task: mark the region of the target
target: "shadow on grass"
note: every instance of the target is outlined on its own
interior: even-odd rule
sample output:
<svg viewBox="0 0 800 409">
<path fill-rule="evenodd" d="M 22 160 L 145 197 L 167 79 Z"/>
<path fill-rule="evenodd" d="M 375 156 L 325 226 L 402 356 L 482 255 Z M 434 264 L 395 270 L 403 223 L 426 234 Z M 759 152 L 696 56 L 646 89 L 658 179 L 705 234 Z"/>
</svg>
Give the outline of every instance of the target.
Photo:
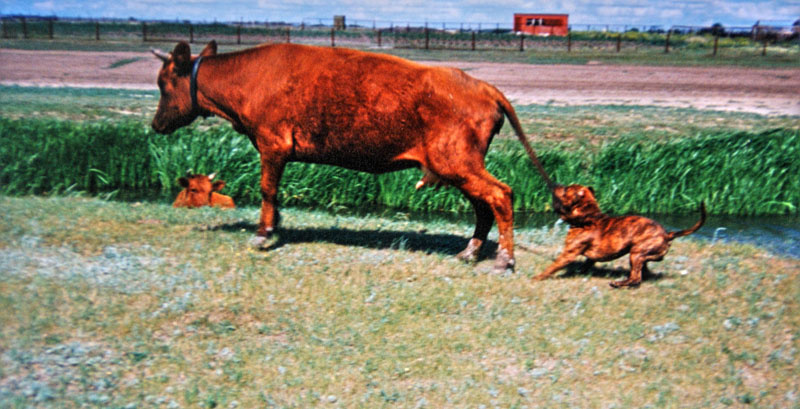
<svg viewBox="0 0 800 409">
<path fill-rule="evenodd" d="M 337 227 L 323 228 L 291 228 L 279 227 L 277 231 L 277 240 L 264 251 L 276 249 L 288 244 L 320 242 L 374 249 L 394 249 L 454 256 L 466 247 L 469 238 L 450 234 L 431 234 L 424 231 L 368 230 L 357 230 Z M 241 221 L 236 223 L 207 226 L 198 229 L 231 232 L 254 231 L 258 228 L 256 224 Z M 494 257 L 498 246 L 497 242 L 488 239 L 479 253 L 479 261 Z"/>
<path fill-rule="evenodd" d="M 587 268 L 586 262 L 573 262 L 567 266 L 565 270 L 561 273 L 556 273 L 555 278 L 595 277 L 599 278 L 620 279 L 627 278 L 630 274 L 630 269 L 626 267 L 606 268 L 595 264 Z M 657 281 L 665 278 L 665 274 L 658 274 L 653 272 L 649 268 L 643 271 L 642 281 Z"/>
</svg>

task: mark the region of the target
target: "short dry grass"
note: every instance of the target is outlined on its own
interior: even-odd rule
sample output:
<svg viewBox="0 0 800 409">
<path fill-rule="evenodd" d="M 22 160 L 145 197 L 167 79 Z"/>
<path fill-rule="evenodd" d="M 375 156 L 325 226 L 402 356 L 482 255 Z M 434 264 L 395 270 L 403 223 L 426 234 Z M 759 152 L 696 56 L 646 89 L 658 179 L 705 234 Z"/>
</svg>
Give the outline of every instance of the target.
<svg viewBox="0 0 800 409">
<path fill-rule="evenodd" d="M 656 275 L 636 290 L 612 290 L 606 282 L 624 275 L 625 261 L 606 264 L 586 275 L 568 273 L 547 282 L 530 283 L 529 278 L 544 268 L 560 250 L 565 228 L 517 229 L 517 274 L 488 275 L 492 261 L 486 258 L 473 267 L 453 260 L 473 229 L 469 223 L 417 222 L 403 217 L 357 217 L 291 209 L 283 210 L 283 229 L 275 249 L 265 252 L 248 250 L 258 209 L 216 210 L 180 210 L 157 204 L 123 203 L 80 198 L 0 198 L 0 407 L 118 407 L 243 407 L 586 407 L 796 407 L 800 402 L 798 371 L 800 324 L 800 260 L 777 257 L 758 248 L 679 239 L 663 262 L 652 265 Z"/>
</svg>

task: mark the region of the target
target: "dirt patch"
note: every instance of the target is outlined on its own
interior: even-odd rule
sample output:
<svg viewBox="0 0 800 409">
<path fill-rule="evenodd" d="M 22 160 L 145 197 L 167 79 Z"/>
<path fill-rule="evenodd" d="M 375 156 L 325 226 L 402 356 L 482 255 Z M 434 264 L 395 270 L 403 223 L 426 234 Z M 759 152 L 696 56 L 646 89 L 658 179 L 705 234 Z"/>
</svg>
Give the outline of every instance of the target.
<svg viewBox="0 0 800 409">
<path fill-rule="evenodd" d="M 600 65 L 542 65 L 499 63 L 453 62 L 432 62 L 428 64 L 453 66 L 463 69 L 470 75 L 495 85 L 511 100 L 518 104 L 590 105 L 598 104 L 667 106 L 755 113 L 770 115 L 800 115 L 800 99 L 796 96 L 800 88 L 800 69 L 758 69 L 731 67 L 667 67 Z M 156 89 L 156 76 L 161 63 L 149 53 L 116 52 L 33 51 L 0 49 L 0 85 L 93 87 L 137 89 Z M 133 61 L 118 66 L 121 61 Z"/>
</svg>

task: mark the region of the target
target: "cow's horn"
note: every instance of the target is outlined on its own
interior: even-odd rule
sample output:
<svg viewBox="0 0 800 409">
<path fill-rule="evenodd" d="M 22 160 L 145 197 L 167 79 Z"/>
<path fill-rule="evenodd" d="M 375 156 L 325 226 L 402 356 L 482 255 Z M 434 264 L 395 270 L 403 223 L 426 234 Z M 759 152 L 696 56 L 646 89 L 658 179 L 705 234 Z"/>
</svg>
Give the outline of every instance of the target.
<svg viewBox="0 0 800 409">
<path fill-rule="evenodd" d="M 187 169 L 186 173 L 186 177 L 188 177 L 192 176 L 192 169 Z"/>
<path fill-rule="evenodd" d="M 153 54 L 164 62 L 168 61 L 171 57 L 171 53 L 166 53 L 160 50 L 155 48 L 151 48 L 150 50 Z"/>
<path fill-rule="evenodd" d="M 216 172 L 214 172 L 208 175 L 209 180 L 213 180 L 216 175 Z"/>
</svg>

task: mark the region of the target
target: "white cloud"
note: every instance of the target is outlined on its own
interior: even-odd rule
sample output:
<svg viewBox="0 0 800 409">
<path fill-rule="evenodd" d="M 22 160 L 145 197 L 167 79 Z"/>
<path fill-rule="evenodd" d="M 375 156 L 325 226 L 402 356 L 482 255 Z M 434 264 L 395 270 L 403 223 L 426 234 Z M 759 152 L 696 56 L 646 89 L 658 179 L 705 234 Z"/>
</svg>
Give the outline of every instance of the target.
<svg viewBox="0 0 800 409">
<path fill-rule="evenodd" d="M 33 3 L 33 9 L 43 12 L 51 12 L 55 11 L 55 3 L 52 1 L 44 1 L 42 2 L 37 2 Z"/>
</svg>

